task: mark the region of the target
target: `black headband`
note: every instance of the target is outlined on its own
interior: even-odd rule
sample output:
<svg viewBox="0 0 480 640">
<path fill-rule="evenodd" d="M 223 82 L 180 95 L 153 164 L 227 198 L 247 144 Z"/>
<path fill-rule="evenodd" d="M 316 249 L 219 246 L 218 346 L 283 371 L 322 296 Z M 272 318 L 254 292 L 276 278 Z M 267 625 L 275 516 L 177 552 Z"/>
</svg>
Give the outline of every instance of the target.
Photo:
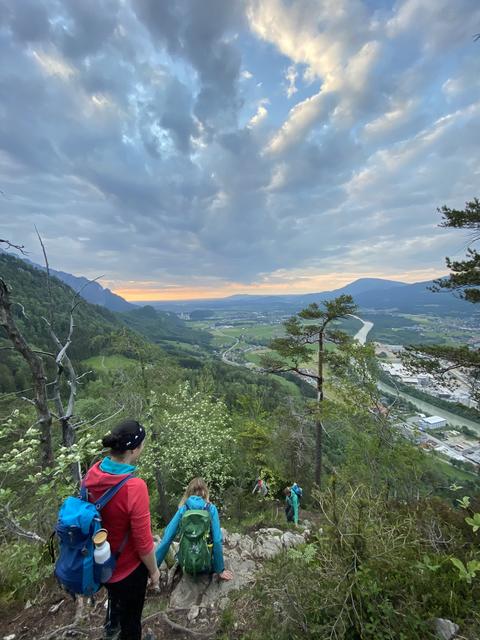
<svg viewBox="0 0 480 640">
<path fill-rule="evenodd" d="M 136 430 L 126 434 L 122 434 L 121 439 L 123 446 L 128 450 L 133 450 L 137 448 L 145 438 L 146 435 L 145 430 L 140 423 L 136 422 Z"/>
</svg>

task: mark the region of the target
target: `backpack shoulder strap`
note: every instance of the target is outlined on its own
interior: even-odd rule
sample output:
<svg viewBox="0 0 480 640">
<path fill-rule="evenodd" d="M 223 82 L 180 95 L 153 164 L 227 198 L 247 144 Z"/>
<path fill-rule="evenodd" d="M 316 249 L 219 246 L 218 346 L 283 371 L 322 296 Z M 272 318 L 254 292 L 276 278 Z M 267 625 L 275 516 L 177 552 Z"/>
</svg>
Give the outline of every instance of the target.
<svg viewBox="0 0 480 640">
<path fill-rule="evenodd" d="M 85 501 L 88 501 L 88 492 L 85 483 L 86 479 L 86 475 L 85 478 L 82 480 L 80 488 L 80 498 Z"/>
<path fill-rule="evenodd" d="M 130 474 L 124 478 L 119 482 L 106 491 L 95 503 L 95 506 L 98 511 L 101 511 L 127 481 L 134 477 L 133 474 Z"/>
<path fill-rule="evenodd" d="M 88 476 L 89 470 L 87 470 L 87 471 L 81 482 L 80 487 L 79 495 L 80 499 L 81 499 L 88 502 L 88 491 L 86 487 L 86 483 Z"/>
</svg>

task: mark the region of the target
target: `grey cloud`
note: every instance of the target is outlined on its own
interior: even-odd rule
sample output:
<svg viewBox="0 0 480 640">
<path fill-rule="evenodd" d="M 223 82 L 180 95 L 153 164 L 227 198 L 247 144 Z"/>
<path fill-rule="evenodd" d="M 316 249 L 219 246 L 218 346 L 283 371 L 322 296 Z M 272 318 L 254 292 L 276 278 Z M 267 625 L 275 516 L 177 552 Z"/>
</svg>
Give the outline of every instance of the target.
<svg viewBox="0 0 480 640">
<path fill-rule="evenodd" d="M 231 30 L 241 27 L 242 3 L 237 0 L 226 2 L 222 0 L 205 0 L 201 3 L 194 0 L 183 0 L 173 4 L 157 2 L 153 0 L 137 0 L 134 4 L 134 9 L 151 33 L 153 42 L 165 46 L 171 54 L 182 57 L 197 71 L 200 83 L 200 88 L 195 107 L 195 115 L 213 132 L 214 125 L 230 126 L 234 124 L 236 110 L 240 105 L 237 85 L 239 78 L 241 63 L 241 57 L 237 49 L 227 38 Z"/>
<path fill-rule="evenodd" d="M 93 54 L 103 47 L 113 34 L 116 25 L 119 6 L 118 0 L 78 0 L 63 0 L 59 5 L 60 14 L 55 33 L 55 39 L 62 53 L 69 58 L 77 59 Z"/>
<path fill-rule="evenodd" d="M 5 0 L 0 3 L 0 23 L 4 24 L 9 23 L 13 33 L 18 40 L 26 42 L 34 42 L 48 38 L 50 30 L 50 24 L 48 18 L 48 13 L 44 4 L 41 0 L 25 0 L 21 2 L 10 3 Z"/>
<path fill-rule="evenodd" d="M 365 22 L 352 43 L 343 43 L 349 32 L 343 21 L 338 30 L 339 46 L 354 52 L 373 37 L 379 39 L 381 52 L 361 85 L 340 85 L 329 97 L 321 116 L 298 135 L 289 150 L 275 155 L 265 151 L 278 125 L 275 87 L 260 96 L 271 101 L 261 127 L 238 125 L 256 112 L 259 96 L 251 94 L 250 83 L 238 83 L 246 29 L 242 2 L 182 0 L 174 3 L 145 0 L 126 2 L 39 2 L 34 24 L 20 26 L 17 0 L 0 0 L 0 56 L 0 181 L 9 201 L 0 198 L 0 215 L 9 235 L 35 250 L 34 222 L 44 234 L 54 266 L 92 276 L 106 272 L 109 280 L 146 280 L 166 284 L 226 280 L 249 283 L 279 269 L 379 269 L 442 265 L 450 238 L 436 226 L 435 207 L 445 202 L 458 206 L 476 193 L 478 173 L 478 143 L 474 134 L 479 128 L 480 87 L 471 82 L 479 68 L 480 55 L 459 44 L 452 59 L 439 53 L 435 61 L 424 53 L 415 30 L 389 37 L 386 25 L 392 14 L 386 10 L 375 34 Z M 413 95 L 416 99 L 404 119 L 394 115 Z M 412 41 L 412 53 L 397 50 L 397 43 Z M 462 19 L 468 21 L 471 5 L 462 0 Z M 315 21 L 316 1 L 305 4 Z M 453 115 L 449 127 L 434 122 Z M 444 88 L 446 68 L 452 84 Z M 446 27 L 434 25 L 435 37 Z M 247 64 L 255 75 L 255 58 Z M 254 54 L 263 56 L 263 44 Z M 364 6 L 358 15 L 369 15 Z"/>
</svg>

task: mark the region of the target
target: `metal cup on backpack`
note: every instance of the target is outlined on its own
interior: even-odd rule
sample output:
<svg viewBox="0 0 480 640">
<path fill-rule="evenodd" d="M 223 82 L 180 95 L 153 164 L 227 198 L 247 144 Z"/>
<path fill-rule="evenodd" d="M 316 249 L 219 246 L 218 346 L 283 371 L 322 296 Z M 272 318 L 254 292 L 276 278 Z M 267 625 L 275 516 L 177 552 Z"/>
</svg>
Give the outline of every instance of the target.
<svg viewBox="0 0 480 640">
<path fill-rule="evenodd" d="M 108 533 L 106 529 L 99 529 L 92 538 L 92 540 L 95 546 L 94 553 L 94 560 L 95 564 L 94 569 L 95 576 L 100 584 L 106 583 L 112 576 L 115 566 L 114 558 L 112 557 L 110 545 L 107 539 Z"/>
</svg>

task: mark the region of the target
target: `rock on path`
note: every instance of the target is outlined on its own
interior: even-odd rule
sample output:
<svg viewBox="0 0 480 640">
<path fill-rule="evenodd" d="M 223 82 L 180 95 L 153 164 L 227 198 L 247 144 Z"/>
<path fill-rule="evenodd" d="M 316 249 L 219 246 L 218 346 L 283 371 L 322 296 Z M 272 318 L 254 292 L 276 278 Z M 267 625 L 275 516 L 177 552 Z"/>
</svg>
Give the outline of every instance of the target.
<svg viewBox="0 0 480 640">
<path fill-rule="evenodd" d="M 224 554 L 226 567 L 234 572 L 234 579 L 230 581 L 221 581 L 215 576 L 199 576 L 194 578 L 184 574 L 170 596 L 170 608 L 188 610 L 188 618 L 191 623 L 198 617 L 208 615 L 208 612 L 214 608 L 222 610 L 228 605 L 228 595 L 231 591 L 239 589 L 254 581 L 255 574 L 262 566 L 262 562 L 272 558 L 281 552 L 304 543 L 309 533 L 307 530 L 296 532 L 270 528 L 257 530 L 252 535 L 245 535 L 223 531 L 224 539 Z"/>
</svg>

